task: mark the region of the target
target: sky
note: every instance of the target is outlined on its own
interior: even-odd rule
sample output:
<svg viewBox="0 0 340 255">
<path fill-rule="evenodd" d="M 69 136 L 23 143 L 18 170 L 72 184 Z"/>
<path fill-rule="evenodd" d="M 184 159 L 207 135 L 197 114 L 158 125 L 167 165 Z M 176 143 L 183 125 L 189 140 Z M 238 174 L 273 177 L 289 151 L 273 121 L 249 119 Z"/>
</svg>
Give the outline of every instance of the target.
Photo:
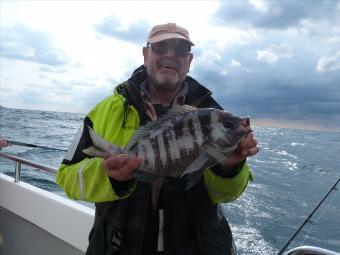
<svg viewBox="0 0 340 255">
<path fill-rule="evenodd" d="M 116 85 L 127 79 L 135 69 L 143 63 L 142 50 L 151 27 L 161 23 L 174 22 L 188 29 L 192 40 L 195 44 L 192 51 L 194 56 L 189 75 L 211 90 L 215 99 L 228 111 L 241 116 L 250 116 L 256 124 L 313 129 L 322 129 L 340 131 L 340 0 L 331 0 L 241 1 L 93 1 L 36 1 L 24 0 L 18 1 L 0 0 L 0 106 L 15 108 L 86 113 L 100 101 L 112 93 Z"/>
</svg>

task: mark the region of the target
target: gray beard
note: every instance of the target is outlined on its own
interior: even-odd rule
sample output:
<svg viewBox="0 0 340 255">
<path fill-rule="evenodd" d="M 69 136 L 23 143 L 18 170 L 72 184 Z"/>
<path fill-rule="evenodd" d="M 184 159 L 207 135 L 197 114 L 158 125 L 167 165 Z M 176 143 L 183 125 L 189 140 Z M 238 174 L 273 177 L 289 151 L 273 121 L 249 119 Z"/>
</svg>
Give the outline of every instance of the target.
<svg viewBox="0 0 340 255">
<path fill-rule="evenodd" d="M 168 91 L 170 92 L 175 90 L 180 87 L 180 83 L 178 78 L 178 80 L 175 84 L 175 82 L 167 81 L 161 81 L 161 79 L 157 79 L 157 76 L 156 79 L 152 79 L 153 86 L 158 89 L 164 91 Z"/>
<path fill-rule="evenodd" d="M 177 84 L 175 84 L 166 82 L 162 83 L 154 82 L 153 84 L 155 88 L 156 88 L 163 91 L 168 91 L 170 92 L 176 90 L 179 86 L 178 82 Z"/>
</svg>

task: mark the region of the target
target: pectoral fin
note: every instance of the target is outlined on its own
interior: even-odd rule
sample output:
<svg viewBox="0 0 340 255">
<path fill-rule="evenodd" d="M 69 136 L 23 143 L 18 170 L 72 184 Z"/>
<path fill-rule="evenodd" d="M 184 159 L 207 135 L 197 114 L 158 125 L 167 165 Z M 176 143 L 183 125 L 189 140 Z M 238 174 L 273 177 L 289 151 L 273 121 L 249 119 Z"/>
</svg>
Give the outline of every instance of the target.
<svg viewBox="0 0 340 255">
<path fill-rule="evenodd" d="M 188 174 L 193 173 L 201 169 L 204 169 L 217 163 L 206 153 L 202 153 L 198 158 L 194 160 L 188 168 L 184 171 L 180 177 L 184 177 L 183 176 Z"/>
<path fill-rule="evenodd" d="M 215 159 L 208 154 L 206 153 L 201 154 L 196 160 L 194 160 L 190 166 L 185 170 L 181 176 L 182 178 L 185 174 L 185 177 L 187 181 L 186 186 L 186 190 L 190 189 L 201 177 L 202 176 L 205 169 L 210 167 L 216 164 L 217 163 Z"/>
<path fill-rule="evenodd" d="M 229 155 L 231 153 L 226 154 L 219 151 L 214 148 L 215 147 L 209 146 L 206 151 L 209 156 L 214 159 L 215 163 L 216 164 L 221 162 L 226 159 Z"/>
</svg>

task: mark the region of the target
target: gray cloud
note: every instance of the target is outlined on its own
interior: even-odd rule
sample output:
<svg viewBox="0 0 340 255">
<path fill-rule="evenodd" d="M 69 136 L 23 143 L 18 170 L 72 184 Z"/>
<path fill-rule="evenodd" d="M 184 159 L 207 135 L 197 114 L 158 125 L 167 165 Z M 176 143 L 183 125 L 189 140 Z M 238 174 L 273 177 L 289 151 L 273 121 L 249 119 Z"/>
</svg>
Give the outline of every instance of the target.
<svg viewBox="0 0 340 255">
<path fill-rule="evenodd" d="M 52 66 L 58 66 L 63 65 L 68 63 L 69 61 L 67 57 L 64 52 L 55 48 L 53 44 L 52 39 L 48 33 L 40 31 L 36 31 L 29 28 L 23 25 L 16 25 L 12 27 L 5 27 L 1 28 L 0 33 L 0 47 L 1 57 L 24 60 L 29 61 L 40 63 Z"/>
<path fill-rule="evenodd" d="M 340 51 L 335 54 L 337 55 L 327 57 L 325 56 L 321 57 L 318 62 L 317 67 L 317 71 L 322 72 L 327 72 L 331 71 L 340 70 Z"/>
<path fill-rule="evenodd" d="M 24 90 L 18 91 L 17 95 L 24 103 L 28 105 L 32 105 L 44 103 L 48 103 L 50 98 L 49 97 L 50 93 L 51 95 L 50 91 L 45 88 L 44 88 L 38 84 L 34 83 L 31 83 L 29 87 Z"/>
<path fill-rule="evenodd" d="M 110 16 L 103 19 L 102 23 L 99 24 L 95 26 L 95 30 L 100 34 L 108 36 L 122 40 L 127 41 L 134 43 L 142 43 L 146 42 L 146 36 L 150 30 L 150 26 L 147 22 L 143 21 L 139 21 L 135 23 L 129 25 L 128 27 L 124 28 L 122 25 L 115 17 Z"/>
<path fill-rule="evenodd" d="M 217 11 L 215 16 L 217 22 L 224 24 L 233 24 L 238 26 L 243 25 L 249 25 L 260 28 L 283 29 L 298 25 L 303 19 L 316 20 L 322 20 L 326 19 L 332 21 L 338 17 L 336 17 L 339 7 L 339 0 L 325 1 L 303 0 L 305 1 L 265 1 L 263 8 L 258 9 L 248 1 L 221 1 L 221 6 Z"/>
<path fill-rule="evenodd" d="M 251 42 L 245 45 L 234 45 L 215 53 L 222 58 L 206 58 L 204 50 L 196 50 L 193 62 L 193 71 L 191 75 L 214 91 L 214 97 L 223 105 L 225 109 L 240 115 L 248 115 L 258 118 L 265 118 L 295 120 L 310 119 L 325 125 L 340 126 L 340 92 L 339 88 L 340 80 L 340 71 L 328 69 L 328 72 L 318 72 L 317 68 L 320 57 L 317 49 L 324 51 L 317 45 L 306 47 L 307 38 L 294 38 L 280 37 L 274 34 L 276 41 L 269 37 L 257 42 Z M 256 56 L 259 50 L 267 51 L 277 55 L 274 61 L 264 61 Z M 331 64 L 326 66 L 334 66 L 337 62 L 332 59 Z M 238 65 L 233 65 L 233 60 L 238 62 Z M 326 52 L 333 51 L 326 48 Z M 333 49 L 334 54 L 338 51 Z"/>
</svg>

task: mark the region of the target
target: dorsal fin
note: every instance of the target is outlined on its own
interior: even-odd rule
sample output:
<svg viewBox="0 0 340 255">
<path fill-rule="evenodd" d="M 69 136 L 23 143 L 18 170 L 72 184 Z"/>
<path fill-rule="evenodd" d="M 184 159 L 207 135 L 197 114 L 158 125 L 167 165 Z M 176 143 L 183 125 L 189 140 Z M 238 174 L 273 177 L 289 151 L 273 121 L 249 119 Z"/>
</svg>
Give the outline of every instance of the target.
<svg viewBox="0 0 340 255">
<path fill-rule="evenodd" d="M 130 140 L 128 144 L 125 148 L 125 150 L 129 150 L 131 147 L 133 145 L 138 141 L 143 138 L 146 134 L 150 132 L 150 130 L 159 130 L 160 128 L 164 128 L 165 123 L 169 120 L 172 119 L 176 118 L 178 116 L 183 115 L 186 113 L 194 111 L 198 109 L 198 108 L 192 106 L 186 105 L 182 105 L 184 106 L 175 106 L 169 110 L 169 112 L 155 121 L 151 122 L 149 122 L 145 125 L 138 128 L 134 135 Z"/>
</svg>

